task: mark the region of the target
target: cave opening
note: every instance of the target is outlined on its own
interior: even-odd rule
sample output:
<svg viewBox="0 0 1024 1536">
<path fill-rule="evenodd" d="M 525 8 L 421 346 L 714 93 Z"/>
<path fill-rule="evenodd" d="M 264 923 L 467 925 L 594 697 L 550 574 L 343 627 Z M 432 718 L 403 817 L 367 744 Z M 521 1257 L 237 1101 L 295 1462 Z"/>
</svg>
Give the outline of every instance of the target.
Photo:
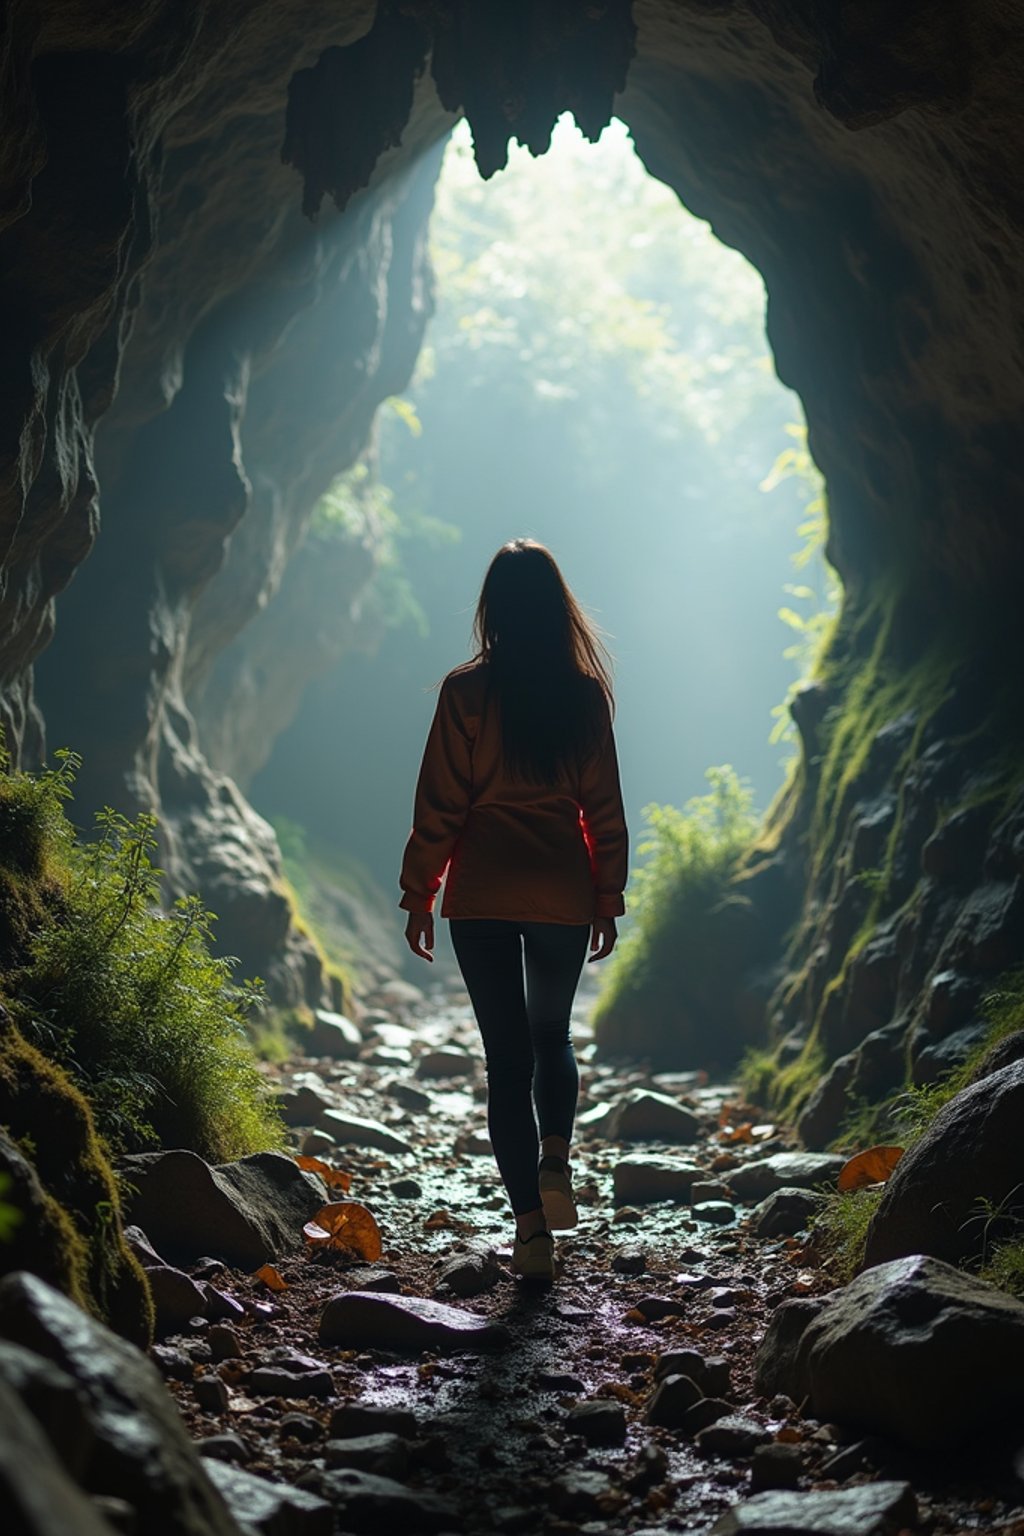
<svg viewBox="0 0 1024 1536">
<path fill-rule="evenodd" d="M 705 769 L 726 762 L 747 779 L 762 810 L 778 791 L 791 750 L 780 740 L 787 690 L 823 632 L 837 594 L 821 552 L 825 537 L 823 492 L 808 452 L 800 400 L 775 377 L 763 326 L 764 290 L 760 277 L 644 167 L 618 118 L 590 145 L 567 113 L 542 158 L 513 147 L 508 167 L 486 182 L 477 173 L 468 123 L 452 130 L 438 177 L 429 232 L 437 301 L 410 388 L 381 408 L 370 445 L 315 512 L 307 541 L 325 563 L 348 560 L 356 537 L 375 544 L 375 565 L 353 602 L 340 657 L 311 681 L 260 770 L 244 784 L 255 806 L 275 823 L 292 880 L 307 882 L 309 848 L 333 849 L 340 880 L 360 866 L 385 912 L 407 828 L 412 779 L 434 702 L 432 684 L 467 654 L 473 602 L 486 561 L 504 539 L 524 533 L 549 543 L 608 635 L 617 666 L 620 757 L 634 844 L 644 841 L 644 806 L 681 802 L 706 790 Z"/>
</svg>

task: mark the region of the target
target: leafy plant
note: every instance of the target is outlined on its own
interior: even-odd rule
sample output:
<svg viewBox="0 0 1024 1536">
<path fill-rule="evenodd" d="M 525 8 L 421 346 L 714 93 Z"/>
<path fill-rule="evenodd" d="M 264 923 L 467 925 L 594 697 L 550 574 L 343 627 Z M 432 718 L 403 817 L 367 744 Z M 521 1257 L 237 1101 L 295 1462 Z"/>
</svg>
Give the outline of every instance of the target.
<svg viewBox="0 0 1024 1536">
<path fill-rule="evenodd" d="M 245 1018 L 261 997 L 259 983 L 234 983 L 233 961 L 210 954 L 214 917 L 195 896 L 180 898 L 167 913 L 159 908 L 161 871 L 154 866 L 155 819 L 143 814 L 133 821 L 108 808 L 97 815 L 94 840 L 77 842 L 63 806 L 71 794 L 78 760 L 72 752 L 57 753 L 57 766 L 38 774 L 7 774 L 0 783 L 0 820 L 7 873 L 21 865 L 23 883 L 48 881 L 59 890 L 59 899 L 38 910 L 2 982 L 19 1024 L 28 1039 L 71 1074 L 87 1095 L 101 1132 L 115 1148 L 135 1148 L 154 1143 L 187 1147 L 217 1161 L 278 1144 L 281 1130 L 245 1036 Z"/>
<path fill-rule="evenodd" d="M 869 1224 L 882 1198 L 883 1188 L 874 1186 L 852 1190 L 825 1189 L 821 1206 L 811 1218 L 812 1237 L 822 1253 L 824 1263 L 838 1284 L 846 1284 L 857 1273 L 863 1258 Z"/>
<path fill-rule="evenodd" d="M 743 902 L 734 884 L 738 861 L 753 837 L 757 822 L 750 789 L 729 765 L 707 769 L 708 793 L 690 800 L 681 808 L 653 805 L 645 809 L 648 836 L 638 846 L 643 862 L 632 875 L 630 924 L 609 962 L 594 1016 L 598 1039 L 606 1044 L 632 1034 L 634 1055 L 664 1047 L 686 1012 L 687 1004 L 712 981 L 722 958 L 711 932 L 725 904 Z"/>
</svg>

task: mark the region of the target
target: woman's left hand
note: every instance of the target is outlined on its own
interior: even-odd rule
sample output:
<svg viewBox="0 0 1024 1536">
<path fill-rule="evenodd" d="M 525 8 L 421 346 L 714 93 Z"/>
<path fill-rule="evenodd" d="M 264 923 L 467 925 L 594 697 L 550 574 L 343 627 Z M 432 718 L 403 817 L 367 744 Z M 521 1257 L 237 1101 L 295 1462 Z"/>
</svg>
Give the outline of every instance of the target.
<svg viewBox="0 0 1024 1536">
<path fill-rule="evenodd" d="M 406 922 L 405 933 L 406 940 L 413 953 L 429 962 L 433 961 L 433 950 L 435 942 L 433 914 L 410 913 Z"/>
<path fill-rule="evenodd" d="M 599 917 L 594 919 L 591 936 L 590 947 L 592 952 L 588 957 L 588 963 L 603 959 L 613 951 L 617 938 L 617 926 L 614 918 L 606 917 Z"/>
</svg>

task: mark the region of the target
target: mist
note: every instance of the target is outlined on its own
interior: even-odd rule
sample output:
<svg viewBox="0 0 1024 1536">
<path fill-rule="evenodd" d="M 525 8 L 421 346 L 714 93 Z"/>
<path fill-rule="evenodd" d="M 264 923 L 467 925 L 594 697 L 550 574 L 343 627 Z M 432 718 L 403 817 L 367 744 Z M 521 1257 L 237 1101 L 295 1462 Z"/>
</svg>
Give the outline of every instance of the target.
<svg viewBox="0 0 1024 1536">
<path fill-rule="evenodd" d="M 650 803 L 680 803 L 703 791 L 706 767 L 730 762 L 766 807 L 782 780 L 790 749 L 773 730 L 773 716 L 795 677 L 792 628 L 825 612 L 831 596 L 820 556 L 796 571 L 794 554 L 812 552 L 818 523 L 804 511 L 816 493 L 801 439 L 803 418 L 798 399 L 775 377 L 764 329 L 765 290 L 758 274 L 644 169 L 622 124 L 614 121 L 594 146 L 565 118 L 541 161 L 513 148 L 508 168 L 485 184 L 475 170 L 467 125 L 452 133 L 430 225 L 437 307 L 411 387 L 381 410 L 371 451 L 319 510 L 310 538 L 328 538 L 338 518 L 376 540 L 378 573 L 361 603 L 371 643 L 313 682 L 251 790 L 254 803 L 289 835 L 297 824 L 312 846 L 345 849 L 390 897 L 410 822 L 414 781 L 439 678 L 469 655 L 472 612 L 487 562 L 505 539 L 527 535 L 550 545 L 571 586 L 601 628 L 614 659 L 621 777 L 634 848 L 643 839 L 643 808 Z"/>
</svg>

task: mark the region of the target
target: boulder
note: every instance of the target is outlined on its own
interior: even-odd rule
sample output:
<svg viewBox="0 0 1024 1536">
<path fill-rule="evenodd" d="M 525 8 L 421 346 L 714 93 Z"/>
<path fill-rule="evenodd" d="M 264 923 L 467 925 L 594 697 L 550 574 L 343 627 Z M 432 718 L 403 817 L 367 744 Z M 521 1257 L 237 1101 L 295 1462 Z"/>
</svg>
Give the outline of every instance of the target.
<svg viewBox="0 0 1024 1536">
<path fill-rule="evenodd" d="M 994 1420 L 1019 1411 L 1024 1402 L 1024 1303 L 931 1257 L 911 1256 L 868 1269 L 813 1311 L 786 1302 L 774 1312 L 758 1355 L 756 1380 L 759 1393 L 783 1392 L 798 1403 L 806 1399 L 814 1417 L 891 1437 L 924 1451 L 962 1444 Z"/>
<path fill-rule="evenodd" d="M 610 1138 L 624 1141 L 635 1140 L 650 1140 L 677 1143 L 690 1143 L 699 1139 L 702 1123 L 695 1114 L 667 1095 L 637 1088 L 616 1102 L 603 1133 Z"/>
<path fill-rule="evenodd" d="M 730 1184 L 735 1194 L 745 1200 L 759 1201 L 775 1191 L 785 1187 L 811 1189 L 823 1183 L 834 1183 L 846 1160 L 839 1155 L 801 1151 L 778 1153 L 740 1167 L 730 1173 Z"/>
<path fill-rule="evenodd" d="M 889 1182 L 868 1231 L 864 1263 L 869 1266 L 914 1253 L 927 1254 L 954 1264 L 979 1254 L 988 1235 L 978 1204 L 983 1199 L 1009 1218 L 1012 1206 L 1024 1207 L 1019 1141 L 1024 1115 L 1024 1060 L 1011 1062 L 965 1089 L 941 1109 L 921 1138 L 903 1155 Z"/>
<path fill-rule="evenodd" d="M 357 1026 L 345 1016 L 319 1007 L 314 1012 L 313 1025 L 308 1034 L 303 1037 L 303 1043 L 308 1054 L 344 1060 L 355 1060 L 364 1045 L 363 1037 Z"/>
<path fill-rule="evenodd" d="M 321 1315 L 319 1333 L 321 1344 L 417 1353 L 428 1349 L 443 1353 L 499 1347 L 508 1341 L 507 1329 L 486 1319 L 439 1302 L 412 1296 L 395 1296 L 372 1292 L 349 1291 L 338 1295 L 328 1301 Z"/>
<path fill-rule="evenodd" d="M 324 1112 L 320 1124 L 341 1144 L 349 1144 L 372 1148 L 390 1153 L 400 1153 L 412 1151 L 412 1145 L 399 1134 L 385 1126 L 381 1122 L 360 1117 L 341 1110 L 330 1109 Z"/>
<path fill-rule="evenodd" d="M 640 1204 L 663 1200 L 688 1201 L 693 1184 L 702 1177 L 702 1170 L 694 1165 L 672 1157 L 650 1155 L 623 1158 L 616 1163 L 613 1172 L 613 1197 L 616 1205 Z"/>
<path fill-rule="evenodd" d="M 155 1366 L 139 1351 L 38 1278 L 20 1271 L 0 1279 L 0 1336 L 14 1340 L 55 1365 L 73 1381 L 94 1441 L 81 1475 L 89 1492 L 127 1499 L 138 1513 L 138 1528 L 149 1536 L 239 1536 L 239 1529 L 210 1480 Z"/>
<path fill-rule="evenodd" d="M 848 1489 L 809 1492 L 771 1491 L 757 1494 L 730 1509 L 710 1528 L 708 1536 L 893 1536 L 918 1524 L 916 1502 L 910 1485 L 886 1480 Z"/>
<path fill-rule="evenodd" d="M 92 1500 L 72 1480 L 31 1412 L 6 1383 L 0 1379 L 0 1501 L 5 1529 L 17 1536 L 95 1536 L 115 1536 L 114 1528 L 97 1510 Z"/>
<path fill-rule="evenodd" d="M 121 1171 L 127 1187 L 126 1199 L 132 1218 L 174 1263 L 188 1264 L 207 1254 L 249 1271 L 299 1244 L 303 1226 L 327 1200 L 326 1188 L 318 1176 L 301 1171 L 291 1158 L 270 1151 L 212 1167 L 190 1151 L 175 1150 L 134 1155 L 122 1160 Z"/>
<path fill-rule="evenodd" d="M 85 1404 L 71 1376 L 52 1362 L 17 1343 L 2 1339 L 0 1343 L 0 1385 L 13 1392 L 24 1410 L 28 1411 L 45 1431 L 45 1435 L 65 1471 L 77 1482 L 81 1480 L 95 1449 L 95 1431 Z"/>
<path fill-rule="evenodd" d="M 246 1533 L 258 1533 L 262 1536 L 333 1536 L 334 1514 L 330 1503 L 305 1490 L 256 1476 L 226 1461 L 210 1458 L 206 1464 L 206 1470 L 234 1517 Z"/>
<path fill-rule="evenodd" d="M 821 1204 L 821 1196 L 814 1191 L 792 1187 L 784 1187 L 774 1191 L 755 1208 L 750 1217 L 750 1226 L 754 1235 L 763 1239 L 790 1236 L 806 1230 L 812 1217 Z"/>
</svg>

